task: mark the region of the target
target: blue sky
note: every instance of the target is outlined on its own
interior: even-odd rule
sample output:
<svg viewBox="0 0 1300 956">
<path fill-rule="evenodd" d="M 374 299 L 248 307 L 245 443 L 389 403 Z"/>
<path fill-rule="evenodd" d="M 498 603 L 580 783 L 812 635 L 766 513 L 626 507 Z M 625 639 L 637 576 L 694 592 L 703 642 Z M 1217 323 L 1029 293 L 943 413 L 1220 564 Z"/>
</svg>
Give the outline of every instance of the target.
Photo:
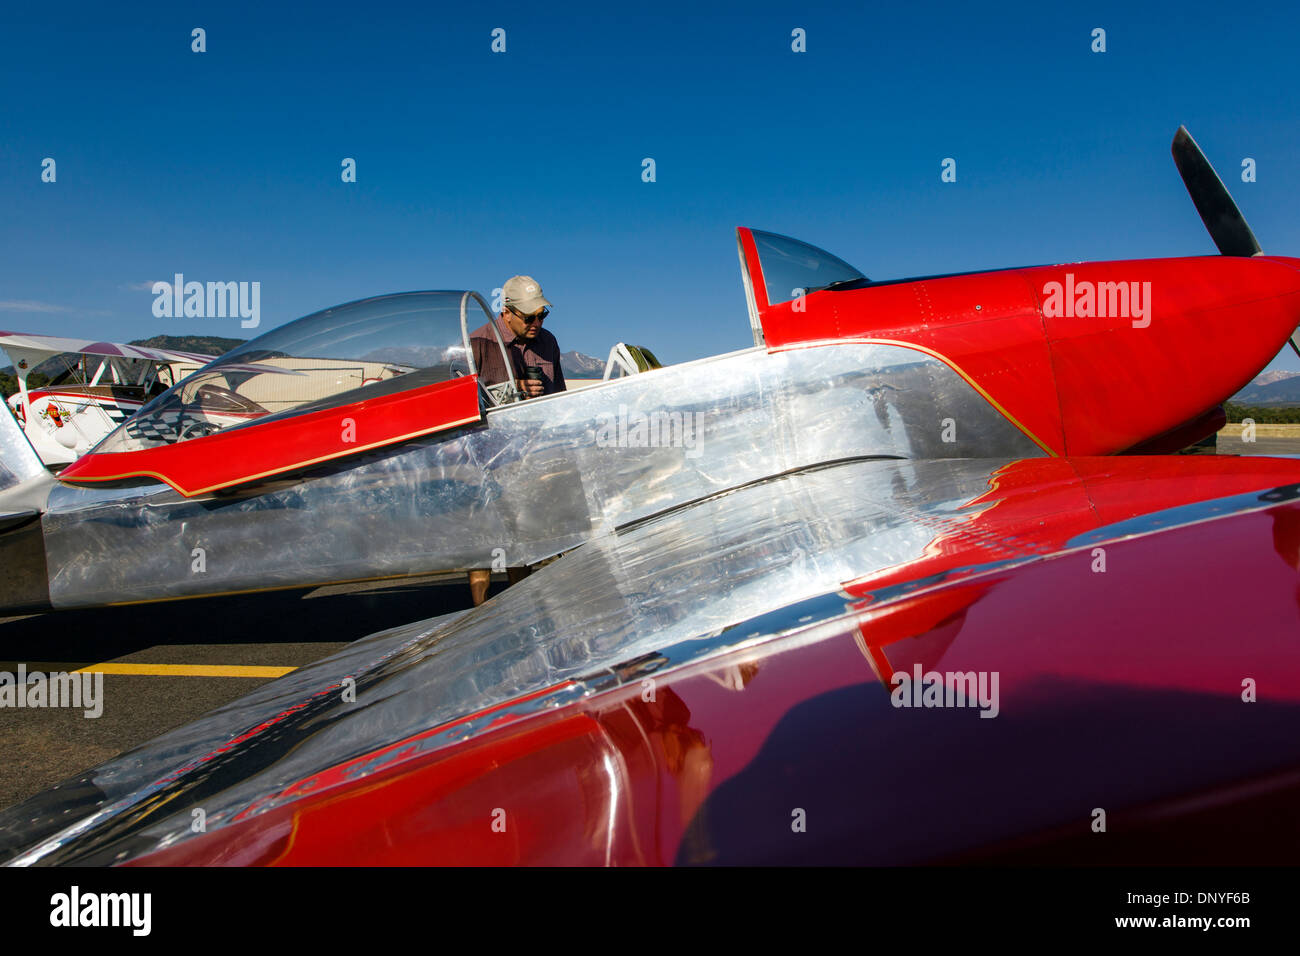
<svg viewBox="0 0 1300 956">
<path fill-rule="evenodd" d="M 619 6 L 567 4 L 317 4 L 269 10 L 259 3 L 8 6 L 0 15 L 0 183 L 3 189 L 0 329 L 124 340 L 161 333 L 248 336 L 236 319 L 155 319 L 147 283 L 183 272 L 188 280 L 261 282 L 262 330 L 333 304 L 383 292 L 425 288 L 492 288 L 519 271 L 538 277 L 556 308 L 548 324 L 563 346 L 603 357 L 618 339 L 644 344 L 674 363 L 750 344 L 732 230 L 740 224 L 787 233 L 830 250 L 875 279 L 1073 260 L 1209 254 L 1215 251 L 1170 161 L 1169 139 L 1185 122 L 1225 179 L 1266 251 L 1300 256 L 1296 43 L 1300 22 L 1296 5 L 1194 3 L 852 4 L 742 2 Z M 957 183 L 940 182 L 942 158 L 957 158 Z M 207 30 L 207 53 L 191 53 L 191 28 Z M 56 158 L 57 183 L 40 182 L 42 158 Z M 1092 28 L 1107 30 L 1107 53 L 1090 52 Z M 342 158 L 357 159 L 357 183 L 340 181 Z M 1255 158 L 1258 181 L 1240 182 L 1240 161 Z M 791 29 L 806 29 L 807 53 L 791 52 Z M 655 158 L 657 182 L 641 182 L 642 158 Z M 506 29 L 506 53 L 490 52 L 494 27 Z M 1290 352 L 1272 367 L 1300 369 Z"/>
</svg>

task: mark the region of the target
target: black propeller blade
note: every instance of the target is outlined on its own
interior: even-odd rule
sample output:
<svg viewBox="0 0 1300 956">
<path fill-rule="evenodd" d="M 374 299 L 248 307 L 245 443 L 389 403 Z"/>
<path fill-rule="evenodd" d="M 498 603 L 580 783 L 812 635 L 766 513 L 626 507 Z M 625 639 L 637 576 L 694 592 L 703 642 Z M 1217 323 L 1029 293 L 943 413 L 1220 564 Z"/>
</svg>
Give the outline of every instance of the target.
<svg viewBox="0 0 1300 956">
<path fill-rule="evenodd" d="M 1184 127 L 1180 126 L 1173 140 L 1171 148 L 1174 160 L 1191 198 L 1211 237 L 1222 255 L 1251 257 L 1260 253 L 1261 249 L 1252 231 L 1223 183 L 1197 144 Z"/>
</svg>

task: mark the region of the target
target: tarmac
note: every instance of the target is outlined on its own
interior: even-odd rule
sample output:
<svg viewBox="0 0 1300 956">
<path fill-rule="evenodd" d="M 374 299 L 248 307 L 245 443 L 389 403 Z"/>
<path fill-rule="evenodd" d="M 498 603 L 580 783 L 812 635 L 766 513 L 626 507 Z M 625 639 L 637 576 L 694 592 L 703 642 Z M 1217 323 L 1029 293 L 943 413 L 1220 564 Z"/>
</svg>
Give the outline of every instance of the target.
<svg viewBox="0 0 1300 956">
<path fill-rule="evenodd" d="M 0 806 L 9 806 L 198 717 L 291 670 L 334 653 L 352 641 L 386 629 L 472 606 L 464 573 L 203 599 L 0 618 L 0 670 L 16 674 L 21 663 L 28 672 L 104 671 L 101 714 L 87 718 L 85 708 L 0 708 L 0 750 L 6 754 L 6 772 L 0 775 Z M 505 586 L 495 581 L 490 595 Z"/>
</svg>

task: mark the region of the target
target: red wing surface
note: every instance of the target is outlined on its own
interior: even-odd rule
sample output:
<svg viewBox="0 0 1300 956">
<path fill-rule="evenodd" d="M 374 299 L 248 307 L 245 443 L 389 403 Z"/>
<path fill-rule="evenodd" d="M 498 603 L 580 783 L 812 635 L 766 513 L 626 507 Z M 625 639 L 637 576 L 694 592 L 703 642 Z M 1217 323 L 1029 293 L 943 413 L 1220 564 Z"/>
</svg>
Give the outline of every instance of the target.
<svg viewBox="0 0 1300 956">
<path fill-rule="evenodd" d="M 900 863 L 1027 856 L 1040 860 L 1259 862 L 1285 855 L 1286 839 L 1265 839 L 1274 819 L 1296 819 L 1300 765 L 1300 595 L 1300 461 L 1186 456 L 1154 459 L 856 461 L 773 478 L 612 531 L 563 557 L 474 611 L 374 636 L 86 775 L 84 779 L 0 815 L 3 853 L 26 862 L 251 863 Z M 1105 844 L 1083 844 L 1097 807 L 1110 814 Z M 200 799 L 208 812 L 208 833 L 190 835 L 187 811 Z M 501 808 L 508 839 L 490 840 L 493 808 Z M 336 693 L 345 677 L 355 679 L 358 708 Z"/>
</svg>

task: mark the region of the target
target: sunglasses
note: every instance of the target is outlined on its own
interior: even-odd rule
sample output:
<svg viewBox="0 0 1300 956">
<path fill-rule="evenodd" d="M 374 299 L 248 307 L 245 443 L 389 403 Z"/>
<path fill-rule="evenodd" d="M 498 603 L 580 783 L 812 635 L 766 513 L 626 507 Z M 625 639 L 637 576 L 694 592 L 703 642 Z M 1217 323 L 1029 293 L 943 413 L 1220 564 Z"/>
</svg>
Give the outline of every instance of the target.
<svg viewBox="0 0 1300 956">
<path fill-rule="evenodd" d="M 510 311 L 519 318 L 526 323 L 537 322 L 543 322 L 549 314 L 549 309 L 544 308 L 539 312 L 533 315 L 526 315 L 511 307 Z"/>
</svg>

